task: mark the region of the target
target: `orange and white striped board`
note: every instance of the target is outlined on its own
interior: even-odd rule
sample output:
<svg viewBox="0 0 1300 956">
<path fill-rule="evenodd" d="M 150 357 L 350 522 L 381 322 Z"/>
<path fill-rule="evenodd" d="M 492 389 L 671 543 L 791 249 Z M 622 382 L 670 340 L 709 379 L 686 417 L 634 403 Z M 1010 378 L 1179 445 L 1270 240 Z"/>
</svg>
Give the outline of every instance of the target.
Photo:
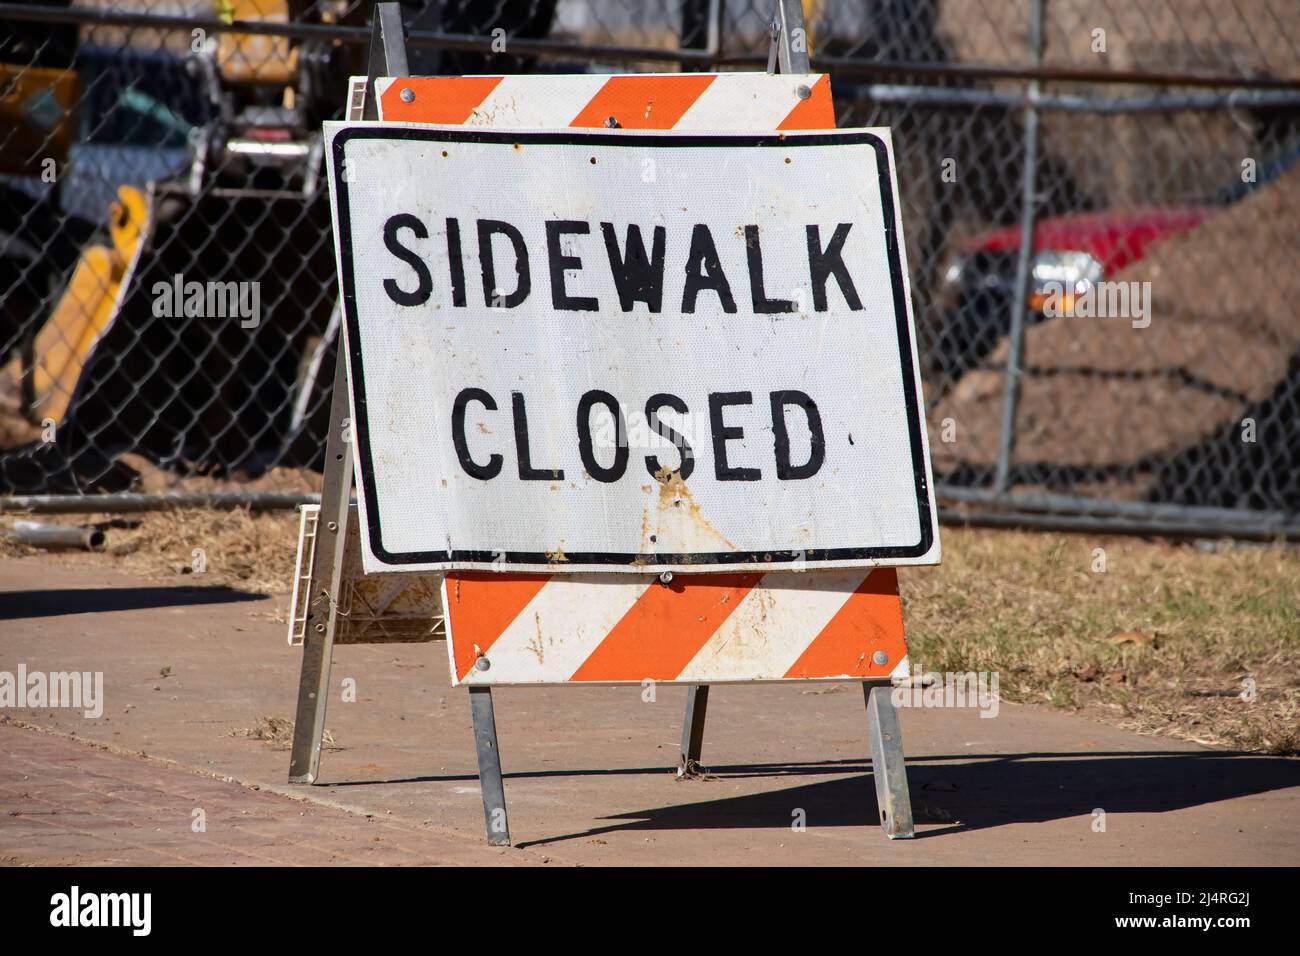
<svg viewBox="0 0 1300 956">
<path fill-rule="evenodd" d="M 831 129 L 835 126 L 829 78 L 822 74 L 790 75 L 742 73 L 695 74 L 689 73 L 620 75 L 492 76 L 389 78 L 376 80 L 382 121 L 510 129 L 611 128 L 651 130 L 754 132 Z"/>
<path fill-rule="evenodd" d="M 887 679 L 909 673 L 897 577 L 893 568 L 676 575 L 666 585 L 655 575 L 451 571 L 443 579 L 442 592 L 452 684 L 685 683 Z M 403 77 L 376 80 L 381 120 L 504 129 L 602 128 L 752 132 L 834 129 L 835 123 L 829 77 L 819 74 L 634 74 L 630 75 Z"/>
<path fill-rule="evenodd" d="M 681 574 L 664 583 L 655 575 L 509 575 L 490 572 L 449 572 L 442 590 L 453 684 L 698 683 L 884 679 L 907 674 L 908 664 L 895 569 L 879 568 L 871 571 Z"/>
</svg>

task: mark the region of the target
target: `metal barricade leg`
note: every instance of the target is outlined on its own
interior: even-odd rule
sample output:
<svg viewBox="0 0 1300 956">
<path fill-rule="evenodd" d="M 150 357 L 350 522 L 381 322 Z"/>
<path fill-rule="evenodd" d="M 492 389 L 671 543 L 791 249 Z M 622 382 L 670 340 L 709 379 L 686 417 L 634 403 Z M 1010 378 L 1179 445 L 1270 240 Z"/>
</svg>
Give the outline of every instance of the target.
<svg viewBox="0 0 1300 956">
<path fill-rule="evenodd" d="M 677 774 L 679 778 L 698 775 L 710 685 L 691 685 L 688 689 L 688 694 L 682 736 L 680 762 Z"/>
<path fill-rule="evenodd" d="M 346 429 L 348 406 L 347 364 L 343 339 L 340 335 L 331 407 L 330 428 L 327 438 L 324 480 L 314 556 L 309 581 L 308 613 L 303 640 L 303 653 L 289 774 L 290 783 L 313 783 L 317 780 L 330 678 L 331 657 L 335 636 L 352 478 L 352 452 Z"/>
<path fill-rule="evenodd" d="M 339 331 L 316 545 L 308 582 L 309 596 L 289 777 L 291 783 L 314 783 L 318 776 L 335 633 L 353 475 L 352 446 L 348 425 L 349 385 L 345 330 Z M 404 75 L 408 72 L 400 5 L 392 2 L 375 4 L 365 100 L 349 104 L 349 119 L 378 119 L 373 79 L 387 75 Z"/>
<path fill-rule="evenodd" d="M 502 773 L 494 716 L 491 688 L 487 686 L 470 686 L 469 691 L 474 734 L 488 843 L 492 845 L 510 845 L 510 839 Z"/>
<path fill-rule="evenodd" d="M 911 838 L 915 835 L 898 715 L 890 696 L 891 687 L 863 684 L 868 713 L 872 758 L 872 768 L 882 829 L 890 839 Z"/>
</svg>

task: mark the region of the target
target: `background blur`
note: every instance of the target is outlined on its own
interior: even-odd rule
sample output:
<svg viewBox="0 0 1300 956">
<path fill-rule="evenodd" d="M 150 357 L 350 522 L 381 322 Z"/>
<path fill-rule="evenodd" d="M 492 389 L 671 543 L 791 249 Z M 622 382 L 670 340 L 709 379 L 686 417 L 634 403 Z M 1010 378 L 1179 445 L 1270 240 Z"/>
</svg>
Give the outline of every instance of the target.
<svg viewBox="0 0 1300 956">
<path fill-rule="evenodd" d="M 804 2 L 814 71 L 831 73 L 840 125 L 893 127 L 938 493 L 948 519 L 1076 528 L 1300 538 L 1300 72 L 1300 5 L 1293 0 L 815 0 Z M 319 490 L 338 325 L 327 193 L 321 174 L 320 121 L 342 116 L 348 75 L 364 73 L 371 0 L 55 0 L 0 4 L 0 508 L 117 511 L 170 499 L 288 506 Z M 773 0 L 419 0 L 403 3 L 413 73 L 614 72 L 766 68 Z M 154 285 L 183 281 L 258 284 L 260 318 L 160 315 Z M 1099 282 L 1151 283 L 1144 319 L 1047 316 L 1043 294 L 1054 280 L 1080 296 Z"/>
</svg>

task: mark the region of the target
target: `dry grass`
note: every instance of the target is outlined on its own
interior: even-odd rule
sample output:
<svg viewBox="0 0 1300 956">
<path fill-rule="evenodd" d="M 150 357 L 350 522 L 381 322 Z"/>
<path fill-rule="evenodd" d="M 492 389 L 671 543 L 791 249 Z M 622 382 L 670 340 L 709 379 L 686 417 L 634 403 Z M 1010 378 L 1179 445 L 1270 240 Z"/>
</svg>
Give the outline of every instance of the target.
<svg viewBox="0 0 1300 956">
<path fill-rule="evenodd" d="M 281 594 L 291 589 L 299 520 L 296 512 L 253 513 L 243 510 L 188 509 L 147 513 L 113 520 L 108 516 L 90 516 L 78 519 L 50 517 L 49 523 L 95 524 L 106 529 L 107 545 L 100 553 L 61 551 L 44 552 L 64 564 L 101 567 L 110 566 L 125 573 L 153 580 L 167 580 L 194 585 L 223 585 L 260 593 Z M 0 555 L 36 554 L 37 550 L 0 538 Z"/>
<path fill-rule="evenodd" d="M 292 744 L 294 728 L 294 720 L 275 716 L 266 716 L 258 718 L 252 728 L 239 728 L 230 732 L 229 736 L 259 740 L 279 750 L 289 750 Z M 322 735 L 322 746 L 328 750 L 339 750 L 332 731 L 325 729 Z"/>
<path fill-rule="evenodd" d="M 1232 546 L 1210 549 L 1161 541 L 946 528 L 943 533 L 944 565 L 933 569 L 909 569 L 900 574 L 912 659 L 929 671 L 997 671 L 1005 699 L 1083 711 L 1144 733 L 1164 734 L 1214 745 L 1281 754 L 1300 754 L 1300 551 L 1280 547 Z M 1105 573 L 1091 571 L 1096 547 L 1105 549 Z M 1241 698 L 1253 680 L 1254 700 Z"/>
</svg>

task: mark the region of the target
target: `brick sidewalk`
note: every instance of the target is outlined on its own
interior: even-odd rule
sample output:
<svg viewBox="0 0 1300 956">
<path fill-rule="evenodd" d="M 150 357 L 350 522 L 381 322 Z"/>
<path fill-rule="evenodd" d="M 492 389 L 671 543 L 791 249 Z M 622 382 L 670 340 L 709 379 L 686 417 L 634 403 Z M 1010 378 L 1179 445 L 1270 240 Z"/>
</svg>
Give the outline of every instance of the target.
<svg viewBox="0 0 1300 956">
<path fill-rule="evenodd" d="M 410 865 L 523 864 L 544 862 L 543 856 L 519 850 L 490 849 L 447 834 L 316 805 L 196 773 L 154 758 L 128 756 L 57 735 L 0 723 L 0 865 Z M 193 831 L 196 808 L 204 812 L 206 832 Z"/>
<path fill-rule="evenodd" d="M 1226 753 L 1173 739 L 1145 737 L 1066 713 L 1004 702 L 995 721 L 959 708 L 909 708 L 901 714 L 912 797 L 923 822 L 918 841 L 888 841 L 878 828 L 861 693 L 849 685 L 718 685 L 711 698 L 704 757 L 712 777 L 683 784 L 674 775 L 686 689 L 664 686 L 648 701 L 639 687 L 500 687 L 494 696 L 515 850 L 486 847 L 467 692 L 449 685 L 444 643 L 336 647 L 327 725 L 332 739 L 317 787 L 287 785 L 288 750 L 251 732 L 269 719 L 292 719 L 302 653 L 284 642 L 283 594 L 253 600 L 222 588 L 165 587 L 102 567 L 80 569 L 28 558 L 0 560 L 0 670 L 103 672 L 105 710 L 96 720 L 73 708 L 16 708 L 1 714 L 36 729 L 0 724 L 0 815 L 0 844 L 0 862 L 367 862 L 469 864 L 699 865 L 726 864 L 849 866 L 1028 864 L 1139 865 L 1295 865 L 1300 854 L 1300 760 Z M 206 810 L 207 833 L 189 830 L 195 807 Z M 1094 808 L 1106 810 L 1107 829 L 1095 830 Z M 359 690 L 353 701 L 342 700 L 343 679 Z M 792 829 L 795 811 L 808 826 Z"/>
</svg>

